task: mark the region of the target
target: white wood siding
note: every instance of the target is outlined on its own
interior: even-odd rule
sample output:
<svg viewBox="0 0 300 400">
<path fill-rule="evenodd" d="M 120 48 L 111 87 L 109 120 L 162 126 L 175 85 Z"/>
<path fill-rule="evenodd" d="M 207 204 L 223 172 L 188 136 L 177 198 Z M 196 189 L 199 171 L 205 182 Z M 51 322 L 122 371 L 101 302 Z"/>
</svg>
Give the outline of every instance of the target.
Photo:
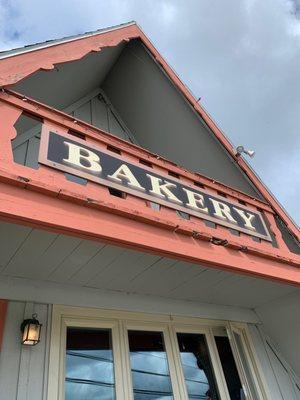
<svg viewBox="0 0 300 400">
<path fill-rule="evenodd" d="M 46 398 L 48 362 L 49 338 L 49 322 L 50 318 L 51 306 L 43 304 L 37 304 L 26 302 L 17 302 L 13 301 L 9 302 L 4 334 L 3 345 L 0 354 L 0 398 L 4 400 L 42 400 Z M 42 340 L 36 347 L 22 346 L 20 343 L 21 338 L 20 325 L 23 319 L 30 318 L 33 313 L 37 313 L 39 321 L 43 324 L 42 329 Z"/>
</svg>

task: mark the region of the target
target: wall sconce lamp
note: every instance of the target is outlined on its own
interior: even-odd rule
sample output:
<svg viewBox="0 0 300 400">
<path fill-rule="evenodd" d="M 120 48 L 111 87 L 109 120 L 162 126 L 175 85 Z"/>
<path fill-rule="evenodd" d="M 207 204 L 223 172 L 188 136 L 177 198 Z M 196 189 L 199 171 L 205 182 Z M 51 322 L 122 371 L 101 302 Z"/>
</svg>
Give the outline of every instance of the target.
<svg viewBox="0 0 300 400">
<path fill-rule="evenodd" d="M 25 319 L 22 323 L 20 327 L 22 334 L 22 344 L 25 345 L 34 346 L 40 342 L 41 326 L 42 326 L 37 319 L 37 314 L 33 314 L 31 319 Z"/>
<path fill-rule="evenodd" d="M 255 153 L 255 151 L 251 150 L 247 150 L 242 146 L 238 146 L 235 151 L 236 156 L 238 157 L 242 155 L 242 153 L 245 153 L 246 154 L 252 158 L 254 157 Z"/>
</svg>

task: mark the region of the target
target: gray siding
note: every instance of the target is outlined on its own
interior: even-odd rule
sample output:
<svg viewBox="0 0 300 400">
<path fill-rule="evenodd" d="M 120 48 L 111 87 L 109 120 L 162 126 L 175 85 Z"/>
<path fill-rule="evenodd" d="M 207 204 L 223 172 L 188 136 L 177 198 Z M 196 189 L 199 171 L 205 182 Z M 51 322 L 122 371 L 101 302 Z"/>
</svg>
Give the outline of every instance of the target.
<svg viewBox="0 0 300 400">
<path fill-rule="evenodd" d="M 75 119 L 81 120 L 123 139 L 135 142 L 135 140 L 128 130 L 116 111 L 105 96 L 99 93 L 93 97 L 83 102 L 80 100 L 69 107 L 65 111 L 74 116 Z M 25 165 L 31 168 L 38 169 L 38 157 L 40 141 L 41 124 L 35 124 L 35 126 L 28 129 L 28 118 L 22 120 L 16 126 L 18 132 L 18 136 L 13 142 L 13 149 L 14 161 L 19 164 Z"/>
<path fill-rule="evenodd" d="M 273 339 L 281 353 L 289 362 L 289 363 L 299 378 L 300 378 L 300 347 L 299 342 L 300 320 L 300 289 L 295 290 L 287 295 L 266 303 L 256 308 L 255 311 L 260 319 L 263 323 L 263 327 L 268 336 Z"/>
<path fill-rule="evenodd" d="M 40 304 L 28 302 L 11 301 L 9 303 L 4 335 L 3 346 L 0 355 L 0 398 L 7 400 L 46 400 L 48 368 L 51 316 L 51 306 L 44 304 Z M 277 354 L 276 349 L 269 345 L 266 338 L 258 326 L 249 324 L 249 328 L 257 356 L 264 375 L 268 390 L 269 400 L 300 400 L 300 391 L 295 379 L 286 362 Z M 40 321 L 43 325 L 42 330 L 42 341 L 35 347 L 20 346 L 20 325 L 24 318 L 30 317 L 33 313 L 37 313 Z"/>
<path fill-rule="evenodd" d="M 300 400 L 300 391 L 299 380 L 293 372 L 290 366 L 278 352 L 275 346 L 264 333 L 261 326 L 249 325 L 252 340 L 255 347 L 255 351 L 261 367 L 268 387 L 270 399 L 273 400 Z M 291 348 L 297 347 L 298 343 L 291 343 Z"/>
<path fill-rule="evenodd" d="M 9 302 L 4 334 L 3 343 L 0 355 L 0 398 L 4 400 L 41 400 L 46 399 L 47 379 L 47 373 L 49 342 L 50 337 L 49 332 L 50 306 L 46 305 L 11 301 L 13 302 Z M 20 344 L 21 335 L 20 330 L 20 325 L 23 319 L 31 317 L 32 313 L 37 313 L 39 321 L 43 324 L 42 329 L 42 340 L 36 347 L 24 346 Z"/>
<path fill-rule="evenodd" d="M 143 147 L 155 153 L 163 156 L 192 171 L 198 172 L 256 197 L 259 195 L 236 164 L 200 118 L 167 77 L 139 42 L 130 42 L 126 47 L 103 83 L 104 90 L 122 117 L 128 127 Z"/>
</svg>

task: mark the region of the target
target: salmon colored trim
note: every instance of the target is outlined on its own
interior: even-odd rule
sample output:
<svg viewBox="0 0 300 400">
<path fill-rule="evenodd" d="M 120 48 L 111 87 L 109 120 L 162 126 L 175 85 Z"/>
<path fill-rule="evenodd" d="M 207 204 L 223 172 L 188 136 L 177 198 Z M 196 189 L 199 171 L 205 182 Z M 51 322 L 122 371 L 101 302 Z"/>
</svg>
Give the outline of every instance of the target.
<svg viewBox="0 0 300 400">
<path fill-rule="evenodd" d="M 4 128 L 0 146 L 7 149 L 4 162 L 0 166 L 1 180 L 18 186 L 22 185 L 28 189 L 42 192 L 48 195 L 63 195 L 71 201 L 91 205 L 91 198 L 94 207 L 103 207 L 109 212 L 121 212 L 129 218 L 139 218 L 150 224 L 159 224 L 164 225 L 167 216 L 168 223 L 177 227 L 178 231 L 203 232 L 211 237 L 217 236 L 227 240 L 229 244 L 234 241 L 240 244 L 233 247 L 255 247 L 257 252 L 264 254 L 271 251 L 274 256 L 291 259 L 295 257 L 289 250 L 281 238 L 281 234 L 277 229 L 274 218 L 271 218 L 272 209 L 266 204 L 228 188 L 222 193 L 226 193 L 228 200 L 236 201 L 243 200 L 246 206 L 254 210 L 263 210 L 269 222 L 279 244 L 279 248 L 270 248 L 271 244 L 264 241 L 253 246 L 253 242 L 249 236 L 245 235 L 238 237 L 233 237 L 228 230 L 219 228 L 214 230 L 208 227 L 198 218 L 191 217 L 191 220 L 185 223 L 174 214 L 170 214 L 167 209 L 162 209 L 158 215 L 155 211 L 150 215 L 145 209 L 145 201 L 135 198 L 135 200 L 127 198 L 125 208 L 123 203 L 115 206 L 116 199 L 109 196 L 106 189 L 98 186 L 94 189 L 90 184 L 84 187 L 68 182 L 60 171 L 41 166 L 36 170 L 13 163 L 8 163 L 7 156 L 12 159 L 11 140 L 16 134 L 13 124 L 23 110 L 39 117 L 44 121 L 44 126 L 60 133 L 67 132 L 71 129 L 83 133 L 86 139 L 86 143 L 91 145 L 95 144 L 100 148 L 107 149 L 107 145 L 113 145 L 121 151 L 122 158 L 129 162 L 139 164 L 139 160 L 145 158 L 145 153 L 152 166 L 151 171 L 167 176 L 169 172 L 177 172 L 181 183 L 194 185 L 195 181 L 207 183 L 206 181 L 200 180 L 200 176 L 179 168 L 165 160 L 157 160 L 156 156 L 136 146 L 132 146 L 127 142 L 118 139 L 98 129 L 79 121 L 75 124 L 73 117 L 59 112 L 27 98 L 22 100 L 16 93 L 1 93 L 0 98 L 0 106 L 2 105 L 3 120 L 9 119 L 10 124 L 6 124 L 8 137 L 6 139 Z M 216 182 L 209 182 L 211 185 L 204 185 L 212 195 L 218 195 L 220 187 Z"/>
<path fill-rule="evenodd" d="M 202 118 L 220 142 L 226 149 L 254 185 L 260 192 L 267 202 L 272 206 L 274 210 L 286 224 L 292 233 L 299 239 L 300 239 L 299 235 L 300 233 L 299 229 L 287 214 L 282 207 L 269 191 L 253 170 L 243 158 L 239 156 L 237 156 L 230 142 L 221 130 L 205 110 L 194 97 L 189 90 L 163 58 L 142 31 L 140 31 L 141 37 L 142 40 L 171 79 Z"/>
<path fill-rule="evenodd" d="M 10 90 L 0 93 L 0 100 L 7 104 L 15 106 L 20 109 L 25 111 L 38 118 L 53 122 L 59 125 L 64 129 L 66 128 L 72 131 L 76 131 L 83 134 L 87 138 L 95 139 L 99 141 L 117 148 L 121 151 L 123 155 L 133 156 L 137 158 L 144 159 L 152 164 L 167 171 L 171 171 L 180 176 L 188 179 L 194 182 L 200 183 L 207 187 L 225 194 L 236 198 L 261 209 L 272 213 L 273 211 L 269 204 L 262 200 L 252 197 L 238 189 L 232 188 L 212 179 L 198 173 L 191 172 L 182 168 L 173 162 L 155 154 L 147 150 L 102 130 L 81 120 L 74 120 L 74 117 L 52 108 L 44 104 L 24 96 L 19 93 Z"/>
<path fill-rule="evenodd" d="M 27 191 L 32 191 L 41 193 L 45 195 L 68 201 L 89 208 L 91 208 L 135 220 L 153 226 L 173 231 L 191 237 L 197 236 L 197 240 L 211 241 L 216 237 L 220 238 L 227 241 L 226 247 L 239 251 L 246 251 L 254 254 L 259 255 L 263 258 L 271 259 L 295 266 L 300 266 L 300 257 L 286 250 L 286 247 L 278 248 L 273 248 L 271 243 L 263 241 L 255 244 L 248 235 L 244 234 L 243 236 L 234 238 L 226 228 L 219 226 L 219 229 L 208 228 L 198 217 L 189 221 L 185 221 L 181 219 L 170 218 L 170 215 L 162 210 L 158 213 L 145 206 L 144 200 L 135 203 L 131 202 L 129 197 L 124 205 L 124 200 L 119 200 L 107 195 L 105 188 L 100 193 L 100 187 L 97 191 L 98 196 L 93 192 L 93 197 L 88 197 L 89 193 L 83 194 L 64 188 L 48 186 L 41 182 L 35 181 L 21 176 L 17 177 L 9 173 L 0 170 L 0 181 L 14 185 Z M 144 208 L 140 207 L 144 204 Z"/>
<path fill-rule="evenodd" d="M 207 227 L 200 218 L 192 218 L 188 222 L 177 217 L 175 212 L 163 207 L 159 213 L 145 206 L 145 201 L 129 195 L 125 201 L 109 195 L 108 191 L 105 187 L 91 183 L 84 187 L 67 181 L 63 173 L 54 169 L 42 166 L 35 170 L 12 162 L 11 140 L 15 137 L 16 132 L 13 126 L 23 109 L 43 119 L 45 124 L 55 131 L 66 132 L 71 129 L 81 132 L 85 135 L 87 144 L 93 143 L 100 147 L 106 148 L 115 138 L 99 130 L 79 121 L 75 124 L 71 117 L 28 99 L 23 100 L 17 95 L 10 93 L 2 93 L 0 100 L 4 125 L 3 134 L 0 138 L 0 146 L 7 150 L 0 154 L 0 181 L 19 188 L 18 196 L 11 200 L 12 207 L 8 213 L 0 191 L 0 214 L 11 221 L 29 224 L 36 227 L 48 229 L 61 229 L 55 225 L 55 221 L 58 217 L 54 214 L 52 224 L 46 205 L 53 197 L 62 202 L 60 207 L 65 207 L 64 199 L 71 205 L 80 205 L 84 211 L 92 209 L 99 212 L 98 217 L 95 213 L 95 218 L 102 218 L 100 212 L 121 217 L 119 222 L 122 226 L 126 225 L 124 218 L 145 224 L 140 231 L 136 231 L 136 236 L 143 237 L 144 229 L 159 229 L 157 235 L 164 235 L 166 230 L 184 238 L 181 247 L 185 245 L 186 239 L 193 242 L 195 238 L 199 241 L 209 243 L 216 237 L 226 241 L 226 249 L 234 252 L 237 258 L 243 253 L 256 257 L 261 265 L 266 260 L 272 260 L 276 264 L 280 263 L 282 269 L 293 267 L 298 269 L 300 262 L 300 257 L 290 252 L 280 237 L 280 232 L 276 231 L 275 222 L 268 206 L 263 203 L 254 202 L 250 204 L 251 198 L 245 195 L 246 203 L 249 209 L 264 206 L 264 212 L 276 237 L 279 244 L 279 248 L 274 248 L 271 243 L 263 241 L 259 243 L 253 242 L 251 238 L 244 234 L 239 237 L 233 236 L 228 230 L 219 226 L 215 229 Z M 124 141 L 116 141 L 115 146 L 122 151 L 122 157 L 129 162 L 137 162 L 147 153 L 149 161 L 156 156 Z M 24 196 L 29 196 L 29 200 L 35 198 L 35 192 L 42 194 L 44 199 L 44 207 L 36 213 L 40 218 L 33 221 L 23 213 L 19 214 L 19 210 L 23 208 Z M 173 164 L 163 160 L 156 160 L 151 171 L 166 173 L 174 168 Z M 195 180 L 195 175 L 177 167 L 182 178 L 180 182 L 188 183 L 188 179 Z M 213 258 L 206 260 L 200 253 L 198 263 L 213 263 Z M 75 232 L 69 227 L 66 234 L 80 234 L 80 228 L 76 228 Z M 108 241 L 118 244 L 118 238 L 111 233 Z M 215 195 L 219 187 L 211 182 L 211 193 Z M 81 221 L 83 212 L 77 207 L 78 215 L 72 217 Z M 228 199 L 238 198 L 239 194 L 232 190 L 231 195 Z M 36 206 L 32 206 L 32 210 L 39 208 L 41 203 L 37 200 Z M 273 272 L 264 275 L 274 279 Z M 248 274 L 257 275 L 250 268 Z M 235 267 L 234 261 L 230 261 L 231 268 Z M 282 272 L 280 279 L 285 279 Z M 85 232 L 83 238 L 90 234 Z M 182 247 L 180 251 L 186 250 Z"/>
<path fill-rule="evenodd" d="M 230 246 L 218 246 L 212 243 L 209 237 L 200 233 L 188 235 L 183 231 L 178 230 L 175 224 L 165 227 L 147 224 L 137 218 L 130 219 L 116 213 L 108 213 L 96 207 L 84 207 L 81 201 L 77 202 L 64 201 L 66 197 L 62 196 L 50 197 L 38 192 L 34 192 L 18 187 L 1 183 L 0 187 L 1 199 L 1 217 L 11 222 L 28 224 L 33 227 L 49 230 L 64 234 L 102 242 L 129 248 L 139 251 L 151 252 L 163 256 L 211 267 L 248 275 L 262 277 L 281 282 L 290 283 L 300 287 L 300 267 L 299 256 L 292 259 L 282 257 L 260 252 L 255 249 Z"/>
<path fill-rule="evenodd" d="M 2 299 L 0 299 L 0 351 L 1 351 L 3 340 L 5 324 L 6 317 L 8 304 L 8 300 Z"/>
<path fill-rule="evenodd" d="M 88 37 L 79 38 L 76 40 L 59 44 L 53 44 L 48 47 L 17 55 L 13 55 L 4 59 L 0 60 L 0 86 L 12 85 L 39 70 L 52 70 L 55 64 L 77 60 L 89 53 L 95 51 L 99 51 L 105 47 L 115 46 L 119 44 L 123 41 L 128 41 L 132 39 L 140 38 L 156 60 L 164 70 L 177 88 L 180 90 L 195 110 L 202 118 L 211 130 L 255 186 L 261 193 L 274 210 L 286 224 L 289 229 L 295 236 L 299 238 L 299 229 L 249 166 L 241 157 L 237 157 L 231 144 L 209 115 L 204 109 L 196 100 L 189 90 L 170 67 L 142 31 L 137 25 L 130 25 Z"/>
</svg>

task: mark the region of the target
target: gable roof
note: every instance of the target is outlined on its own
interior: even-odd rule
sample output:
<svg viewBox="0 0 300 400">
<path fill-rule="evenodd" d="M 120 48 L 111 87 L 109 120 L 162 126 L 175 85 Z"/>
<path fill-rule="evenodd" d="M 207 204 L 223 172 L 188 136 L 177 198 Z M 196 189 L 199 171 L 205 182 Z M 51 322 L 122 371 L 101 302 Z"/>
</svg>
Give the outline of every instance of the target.
<svg viewBox="0 0 300 400">
<path fill-rule="evenodd" d="M 136 25 L 135 21 L 130 21 L 132 22 L 125 23 L 110 27 L 100 29 L 93 31 L 86 32 L 82 34 L 73 35 L 57 39 L 53 39 L 42 42 L 38 42 L 34 44 L 26 45 L 25 46 L 8 50 L 0 51 L 0 60 L 5 58 L 14 56 L 20 54 L 22 54 L 52 46 L 68 42 L 97 35 L 101 33 L 110 32 L 114 30 L 118 29 L 132 25 Z"/>
<path fill-rule="evenodd" d="M 284 209 L 279 203 L 244 159 L 236 155 L 235 150 L 229 140 L 212 119 L 205 109 L 194 97 L 190 91 L 170 66 L 166 62 L 140 28 L 135 22 L 130 22 L 121 25 L 73 36 L 48 41 L 27 46 L 7 51 L 0 52 L 0 87 L 9 87 L 39 70 L 50 70 L 54 69 L 56 64 L 78 60 L 92 52 L 98 52 L 107 47 L 116 46 L 122 42 L 127 42 L 133 39 L 140 39 L 169 78 L 176 87 L 205 122 L 217 139 L 223 146 L 266 200 L 295 236 L 299 238 L 299 229 Z"/>
</svg>

